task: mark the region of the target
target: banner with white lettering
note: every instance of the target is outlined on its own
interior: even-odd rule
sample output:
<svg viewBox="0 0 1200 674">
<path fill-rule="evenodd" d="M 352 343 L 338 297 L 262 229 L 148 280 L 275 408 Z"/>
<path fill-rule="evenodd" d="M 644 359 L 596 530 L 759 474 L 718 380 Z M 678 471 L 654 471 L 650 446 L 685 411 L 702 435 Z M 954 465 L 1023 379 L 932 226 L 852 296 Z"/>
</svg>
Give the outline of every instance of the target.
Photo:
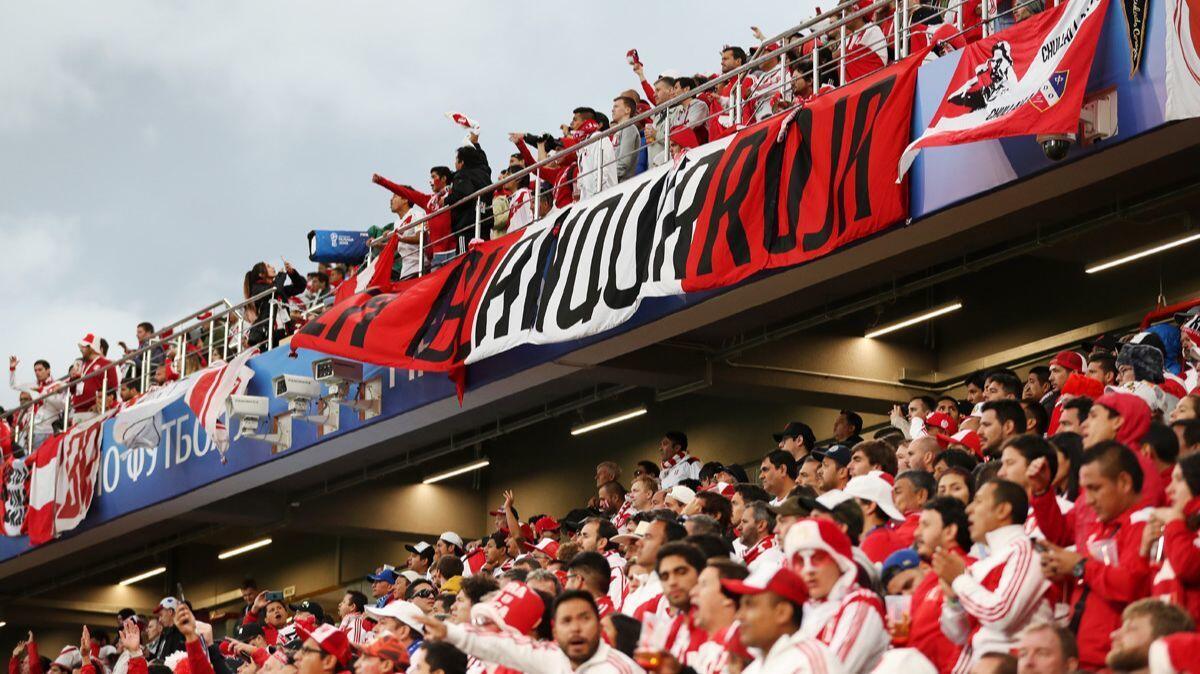
<svg viewBox="0 0 1200 674">
<path fill-rule="evenodd" d="M 552 212 L 539 222 L 501 238 L 472 246 L 467 253 L 427 276 L 355 294 L 310 322 L 292 339 L 292 349 L 305 348 L 384 366 L 449 372 L 461 387 L 463 366 L 526 344 L 560 343 L 594 335 L 627 323 L 644 299 L 728 286 L 765 270 L 804 263 L 904 220 L 908 212 L 907 187 L 895 185 L 895 169 L 906 140 L 895 129 L 909 129 L 917 70 L 925 54 L 920 53 L 797 109 L 690 151 L 673 164 L 657 168 L 587 200 Z"/>
<path fill-rule="evenodd" d="M 920 149 L 1015 136 L 1041 134 L 1074 134 L 1077 130 L 1088 79 L 1109 0 L 1068 0 L 1057 6 L 966 46 L 940 105 L 929 127 L 905 150 L 900 162 L 900 176 L 906 173 Z"/>
</svg>

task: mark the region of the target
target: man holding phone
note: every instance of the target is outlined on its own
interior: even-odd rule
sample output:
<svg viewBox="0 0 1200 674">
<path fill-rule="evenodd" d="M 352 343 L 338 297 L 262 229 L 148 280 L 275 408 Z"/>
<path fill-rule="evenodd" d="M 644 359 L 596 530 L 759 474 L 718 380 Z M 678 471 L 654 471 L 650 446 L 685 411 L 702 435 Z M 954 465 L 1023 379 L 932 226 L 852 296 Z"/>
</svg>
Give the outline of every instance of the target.
<svg viewBox="0 0 1200 674">
<path fill-rule="evenodd" d="M 176 615 L 180 607 L 187 609 L 173 595 L 163 598 L 153 612 L 163 627 L 150 659 L 163 661 L 173 653 L 185 650 L 185 639 L 176 626 Z"/>
</svg>

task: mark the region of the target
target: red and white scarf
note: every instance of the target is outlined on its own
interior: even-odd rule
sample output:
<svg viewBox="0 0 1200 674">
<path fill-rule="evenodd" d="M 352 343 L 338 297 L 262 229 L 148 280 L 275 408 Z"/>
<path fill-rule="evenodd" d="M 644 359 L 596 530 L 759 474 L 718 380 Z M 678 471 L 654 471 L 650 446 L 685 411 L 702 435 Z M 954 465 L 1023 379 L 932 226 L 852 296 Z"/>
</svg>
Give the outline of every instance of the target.
<svg viewBox="0 0 1200 674">
<path fill-rule="evenodd" d="M 618 531 L 623 533 L 633 515 L 638 513 L 633 507 L 631 497 L 627 494 L 624 501 L 619 508 L 611 520 Z"/>
<path fill-rule="evenodd" d="M 680 450 L 676 454 L 661 462 L 661 467 L 663 471 L 668 471 L 678 464 L 690 461 L 692 457 L 688 454 L 686 450 Z"/>
<path fill-rule="evenodd" d="M 753 546 L 747 549 L 743 555 L 743 562 L 748 566 L 754 562 L 759 556 L 768 550 L 777 547 L 777 543 L 774 536 L 766 536 Z"/>
</svg>

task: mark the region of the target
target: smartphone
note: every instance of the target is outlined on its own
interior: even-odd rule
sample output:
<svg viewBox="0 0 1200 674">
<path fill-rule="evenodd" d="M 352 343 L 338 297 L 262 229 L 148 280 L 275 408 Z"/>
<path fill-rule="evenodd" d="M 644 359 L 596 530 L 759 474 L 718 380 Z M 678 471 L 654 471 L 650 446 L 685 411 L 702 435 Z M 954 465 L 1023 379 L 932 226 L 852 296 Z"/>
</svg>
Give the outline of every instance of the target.
<svg viewBox="0 0 1200 674">
<path fill-rule="evenodd" d="M 270 591 L 266 593 L 265 598 L 266 602 L 284 602 L 284 596 L 283 592 L 277 591 Z"/>
<path fill-rule="evenodd" d="M 627 53 L 627 60 L 630 65 L 642 65 L 640 61 L 638 51 L 635 49 L 630 49 Z"/>
</svg>

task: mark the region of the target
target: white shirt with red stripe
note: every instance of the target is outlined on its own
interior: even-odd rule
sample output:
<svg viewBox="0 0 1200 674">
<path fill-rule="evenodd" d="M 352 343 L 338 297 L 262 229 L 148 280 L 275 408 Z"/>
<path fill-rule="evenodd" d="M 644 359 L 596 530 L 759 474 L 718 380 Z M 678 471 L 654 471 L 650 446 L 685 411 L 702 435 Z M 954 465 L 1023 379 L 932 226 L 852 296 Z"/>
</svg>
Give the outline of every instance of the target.
<svg viewBox="0 0 1200 674">
<path fill-rule="evenodd" d="M 779 638 L 763 657 L 756 659 L 742 670 L 742 674 L 858 674 L 858 670 L 849 670 L 842 664 L 829 648 L 817 640 L 803 635 L 798 632 L 792 635 Z"/>
<path fill-rule="evenodd" d="M 802 624 L 797 634 L 814 639 L 828 647 L 847 672 L 868 672 L 873 669 L 890 643 L 891 637 L 886 627 L 883 604 L 878 595 L 857 585 L 856 570 L 843 574 L 825 600 L 811 600 L 805 604 Z"/>
<path fill-rule="evenodd" d="M 736 621 L 727 627 L 710 634 L 708 640 L 701 644 L 692 655 L 690 666 L 699 674 L 726 674 L 729 661 L 729 652 L 726 645 L 732 638 L 739 625 Z"/>
<path fill-rule="evenodd" d="M 686 450 L 682 450 L 661 463 L 660 482 L 660 489 L 668 490 L 686 479 L 699 479 L 699 475 L 702 464 L 698 459 L 691 456 Z"/>
<path fill-rule="evenodd" d="M 643 674 L 643 670 L 630 658 L 601 640 L 597 649 L 592 657 L 577 667 L 573 666 L 570 660 L 554 642 L 542 642 L 506 633 L 483 632 L 477 628 L 448 623 L 446 641 L 465 653 L 485 662 L 498 664 L 528 674 Z"/>
<path fill-rule="evenodd" d="M 361 613 L 352 613 L 342 618 L 338 627 L 347 637 L 352 644 L 360 644 L 367 643 L 373 639 L 373 633 L 364 623 L 367 619 L 365 615 Z"/>
<path fill-rule="evenodd" d="M 610 565 L 610 581 L 607 595 L 611 601 L 614 608 L 619 610 L 622 606 L 628 593 L 628 582 L 625 574 L 627 562 L 616 550 L 602 553 Z"/>
<path fill-rule="evenodd" d="M 512 232 L 524 228 L 534 221 L 533 208 L 533 197 L 530 188 L 522 187 L 517 190 L 509 197 L 508 214 L 508 223 L 506 232 Z"/>
<path fill-rule="evenodd" d="M 941 618 L 942 631 L 952 641 L 965 646 L 952 672 L 964 674 L 968 673 L 982 654 L 994 652 L 1010 653 L 1016 645 L 1016 635 L 1034 620 L 1049 621 L 1054 617 L 1044 595 L 1051 584 L 1043 577 L 1039 555 L 1020 524 L 1002 527 L 986 534 L 989 555 L 974 563 L 950 585 L 959 599 L 946 598 Z"/>
</svg>

